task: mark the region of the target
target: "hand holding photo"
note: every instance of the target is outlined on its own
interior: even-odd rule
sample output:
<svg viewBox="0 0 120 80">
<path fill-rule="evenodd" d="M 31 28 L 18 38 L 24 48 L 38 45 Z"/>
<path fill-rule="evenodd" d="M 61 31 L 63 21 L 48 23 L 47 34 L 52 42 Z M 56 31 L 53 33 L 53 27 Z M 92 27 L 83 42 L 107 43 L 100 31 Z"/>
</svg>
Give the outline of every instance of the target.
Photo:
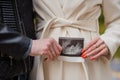
<svg viewBox="0 0 120 80">
<path fill-rule="evenodd" d="M 66 56 L 77 56 L 75 57 L 79 56 L 77 57 L 81 56 L 81 50 L 83 49 L 84 43 L 84 38 L 79 38 L 65 37 L 59 37 L 59 43 L 62 47 L 63 49 L 61 55 Z"/>
</svg>

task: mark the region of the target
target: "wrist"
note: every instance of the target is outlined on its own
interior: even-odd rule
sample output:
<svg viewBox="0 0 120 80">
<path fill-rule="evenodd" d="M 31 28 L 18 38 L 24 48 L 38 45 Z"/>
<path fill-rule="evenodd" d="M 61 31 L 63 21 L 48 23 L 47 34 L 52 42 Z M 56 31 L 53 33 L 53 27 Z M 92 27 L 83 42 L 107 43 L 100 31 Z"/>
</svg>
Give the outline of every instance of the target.
<svg viewBox="0 0 120 80">
<path fill-rule="evenodd" d="M 30 54 L 30 56 L 34 56 L 35 51 L 35 47 L 36 43 L 37 40 L 32 40 L 31 43 L 31 48 L 29 56 Z"/>
</svg>

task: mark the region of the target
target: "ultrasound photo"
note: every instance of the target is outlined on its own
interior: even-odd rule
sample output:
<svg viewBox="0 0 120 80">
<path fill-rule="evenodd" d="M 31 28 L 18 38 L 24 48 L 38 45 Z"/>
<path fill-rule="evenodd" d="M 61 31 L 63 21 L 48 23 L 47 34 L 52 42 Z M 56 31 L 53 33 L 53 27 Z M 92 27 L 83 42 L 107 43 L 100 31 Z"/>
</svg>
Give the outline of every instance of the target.
<svg viewBox="0 0 120 80">
<path fill-rule="evenodd" d="M 62 47 L 63 49 L 61 55 L 64 56 L 77 56 L 75 57 L 79 56 L 77 57 L 81 56 L 81 50 L 83 49 L 84 43 L 84 38 L 78 38 L 64 37 L 60 37 L 59 39 L 59 43 Z"/>
</svg>

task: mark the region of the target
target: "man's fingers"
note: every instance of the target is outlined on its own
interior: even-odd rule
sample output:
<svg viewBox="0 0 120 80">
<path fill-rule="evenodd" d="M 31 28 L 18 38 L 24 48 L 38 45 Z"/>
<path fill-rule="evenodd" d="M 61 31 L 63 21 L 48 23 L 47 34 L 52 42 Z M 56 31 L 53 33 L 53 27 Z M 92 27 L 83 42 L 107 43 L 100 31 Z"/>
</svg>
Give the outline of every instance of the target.
<svg viewBox="0 0 120 80">
<path fill-rule="evenodd" d="M 54 40 L 59 51 L 61 52 L 62 51 L 62 47 L 57 43 L 58 42 Z"/>
<path fill-rule="evenodd" d="M 61 46 L 52 38 L 51 37 L 47 46 L 49 47 L 48 51 L 49 50 L 48 56 L 49 54 L 50 58 L 49 60 L 52 60 L 56 58 L 57 56 L 58 58 L 58 56 L 61 52 Z"/>
<path fill-rule="evenodd" d="M 54 43 L 53 47 L 54 47 L 55 52 L 57 55 L 58 56 L 59 56 L 61 52 L 57 46 L 58 45 Z"/>
</svg>

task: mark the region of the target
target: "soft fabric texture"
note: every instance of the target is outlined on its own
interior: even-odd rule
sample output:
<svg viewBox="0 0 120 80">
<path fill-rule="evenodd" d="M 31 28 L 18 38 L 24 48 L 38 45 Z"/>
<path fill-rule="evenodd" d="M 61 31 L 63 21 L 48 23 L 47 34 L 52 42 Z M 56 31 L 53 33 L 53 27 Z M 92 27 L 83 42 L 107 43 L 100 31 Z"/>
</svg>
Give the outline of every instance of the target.
<svg viewBox="0 0 120 80">
<path fill-rule="evenodd" d="M 47 62 L 43 62 L 44 57 L 42 56 L 37 56 L 35 59 L 33 71 L 31 73 L 31 80 L 111 80 L 111 75 L 109 65 L 109 61 L 112 57 L 120 45 L 120 0 L 33 0 L 33 4 L 36 12 L 37 12 L 37 37 L 42 39 L 43 38 L 53 37 L 57 42 L 59 37 L 76 37 L 83 38 L 85 39 L 84 44 L 84 46 L 88 44 L 88 42 L 89 42 L 96 37 L 99 37 L 104 40 L 110 51 L 108 56 L 103 56 L 98 59 L 94 61 L 91 61 L 88 59 L 83 60 L 80 56 L 78 60 L 77 58 L 79 57 L 65 57 L 59 58 L 53 61 Z M 106 30 L 104 34 L 100 36 L 99 33 L 99 26 L 98 19 L 101 13 L 101 9 L 103 9 L 104 16 L 105 18 Z"/>
</svg>

